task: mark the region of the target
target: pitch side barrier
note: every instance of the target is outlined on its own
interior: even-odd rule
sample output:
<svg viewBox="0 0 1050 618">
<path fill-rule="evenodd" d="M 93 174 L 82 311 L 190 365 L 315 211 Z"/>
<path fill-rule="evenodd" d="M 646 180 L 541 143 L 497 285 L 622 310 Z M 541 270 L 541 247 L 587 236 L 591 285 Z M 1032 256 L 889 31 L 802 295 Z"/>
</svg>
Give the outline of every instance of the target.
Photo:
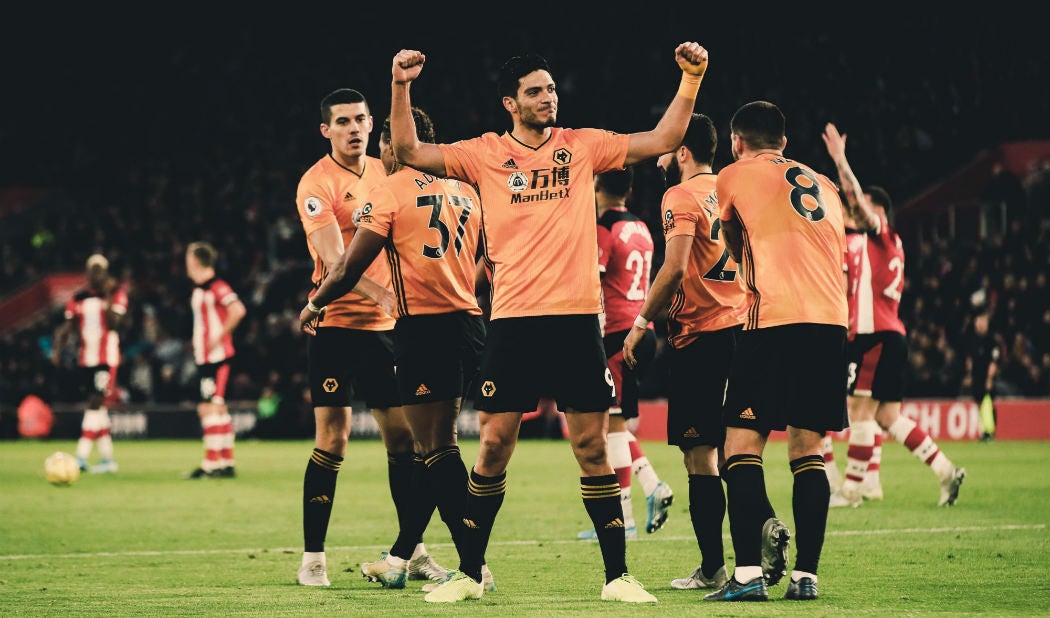
<svg viewBox="0 0 1050 618">
<path fill-rule="evenodd" d="M 174 404 L 118 404 L 110 407 L 111 435 L 116 439 L 171 438 L 200 438 L 201 428 L 194 402 Z M 231 401 L 227 403 L 237 437 L 254 437 L 279 439 L 313 437 L 313 426 L 307 426 L 299 419 L 283 419 L 278 417 L 260 418 L 257 401 Z M 80 427 L 84 408 L 83 404 L 59 403 L 52 405 L 55 421 L 48 439 L 77 439 L 80 435 Z M 363 402 L 353 402 L 351 439 L 380 439 L 379 429 L 373 417 Z M 459 419 L 459 436 L 477 438 L 479 434 L 477 412 L 470 408 L 462 412 Z"/>
<path fill-rule="evenodd" d="M 119 404 L 110 408 L 111 433 L 116 439 L 169 438 L 199 438 L 201 430 L 194 402 L 177 404 Z M 903 401 L 902 414 L 912 418 L 936 441 L 977 440 L 981 435 L 979 414 L 976 403 L 968 399 L 921 399 Z M 1007 398 L 996 401 L 997 417 L 996 440 L 1050 440 L 1050 399 Z M 257 437 L 265 439 L 297 438 L 312 437 L 312 428 L 275 418 L 260 418 L 256 401 L 230 401 L 228 406 L 238 437 Z M 640 401 L 640 421 L 635 435 L 642 440 L 665 441 L 667 405 L 665 398 Z M 55 420 L 49 439 L 75 439 L 79 437 L 84 405 L 59 403 L 53 405 Z M 353 402 L 351 439 L 380 439 L 380 434 L 374 419 L 362 402 Z M 479 434 L 477 411 L 467 405 L 459 415 L 459 437 L 476 438 Z M 770 440 L 784 439 L 784 432 L 772 432 Z M 848 436 L 848 429 L 840 435 Z"/>
<path fill-rule="evenodd" d="M 936 441 L 977 440 L 982 435 L 978 406 L 970 399 L 915 399 L 903 401 L 901 413 L 911 418 Z M 996 440 L 1050 440 L 1050 399 L 1004 398 L 996 401 L 997 425 L 995 436 Z M 640 401 L 640 424 L 635 434 L 640 440 L 664 440 L 666 436 L 666 423 L 667 405 L 665 399 Z M 770 440 L 781 440 L 786 438 L 785 432 L 772 432 Z M 848 436 L 848 428 L 841 436 Z"/>
</svg>

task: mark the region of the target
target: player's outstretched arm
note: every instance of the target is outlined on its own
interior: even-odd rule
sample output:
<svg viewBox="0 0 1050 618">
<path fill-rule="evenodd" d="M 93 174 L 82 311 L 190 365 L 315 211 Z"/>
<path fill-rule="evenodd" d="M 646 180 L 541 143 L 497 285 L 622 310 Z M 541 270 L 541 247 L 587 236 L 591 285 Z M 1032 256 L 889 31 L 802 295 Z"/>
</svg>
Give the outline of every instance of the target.
<svg viewBox="0 0 1050 618">
<path fill-rule="evenodd" d="M 680 145 L 689 123 L 700 84 L 708 65 L 708 51 L 696 42 L 687 42 L 679 45 L 675 51 L 675 60 L 683 71 L 679 90 L 655 128 L 650 131 L 631 134 L 625 164 L 629 165 L 670 152 Z"/>
<path fill-rule="evenodd" d="M 425 61 L 425 55 L 418 51 L 403 49 L 394 56 L 392 66 L 391 141 L 397 161 L 410 167 L 441 177 L 446 177 L 444 157 L 439 147 L 435 144 L 421 142 L 418 138 L 411 109 L 409 86 L 419 75 Z"/>
<path fill-rule="evenodd" d="M 362 275 L 351 291 L 379 305 L 386 313 L 392 317 L 396 317 L 396 297 L 393 291 L 367 276 Z"/>
<path fill-rule="evenodd" d="M 826 126 L 822 136 L 828 152 L 836 166 L 840 184 L 847 199 L 846 208 L 849 216 L 860 231 L 869 231 L 878 229 L 879 220 L 867 200 L 859 182 L 853 172 L 845 154 L 847 134 L 840 134 L 836 126 L 829 122 Z"/>
<path fill-rule="evenodd" d="M 676 291 L 680 288 L 685 276 L 693 238 L 691 235 L 679 235 L 668 239 L 665 245 L 665 258 L 653 282 L 646 300 L 633 326 L 624 341 L 624 361 L 630 368 L 634 368 L 637 362 L 634 350 L 644 335 L 649 323 L 658 316 L 666 314 Z"/>
<path fill-rule="evenodd" d="M 379 254 L 386 242 L 386 238 L 367 229 L 358 229 L 349 247 L 322 283 L 300 314 L 300 326 L 302 330 L 311 334 L 315 334 L 313 325 L 314 321 L 326 305 L 350 292 L 358 283 L 364 272 Z"/>
</svg>

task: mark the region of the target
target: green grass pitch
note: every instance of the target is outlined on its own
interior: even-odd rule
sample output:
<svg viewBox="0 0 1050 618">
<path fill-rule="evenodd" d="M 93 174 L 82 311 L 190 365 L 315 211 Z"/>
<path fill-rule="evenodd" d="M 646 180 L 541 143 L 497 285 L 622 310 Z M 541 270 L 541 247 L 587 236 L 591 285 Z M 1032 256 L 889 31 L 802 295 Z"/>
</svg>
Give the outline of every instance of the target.
<svg viewBox="0 0 1050 618">
<path fill-rule="evenodd" d="M 853 509 L 832 509 L 820 570 L 820 600 L 807 603 L 783 601 L 784 583 L 770 589 L 769 604 L 700 604 L 701 591 L 671 590 L 669 580 L 688 575 L 700 561 L 689 520 L 686 476 L 678 450 L 655 441 L 642 445 L 660 475 L 676 492 L 670 518 L 663 530 L 628 543 L 628 566 L 659 600 L 658 605 L 633 607 L 599 601 L 602 573 L 597 543 L 574 541 L 577 532 L 590 526 L 578 492 L 578 472 L 567 441 L 521 441 L 509 468 L 507 496 L 494 531 L 488 557 L 499 590 L 478 601 L 437 607 L 424 604 L 417 581 L 404 590 L 384 590 L 360 577 L 359 562 L 373 559 L 394 540 L 396 521 L 387 489 L 386 456 L 379 441 L 353 441 L 341 472 L 327 549 L 331 589 L 304 588 L 294 584 L 302 547 L 301 504 L 302 473 L 313 444 L 305 441 L 239 441 L 236 450 L 238 478 L 184 481 L 180 475 L 196 466 L 202 453 L 199 441 L 117 441 L 118 474 L 84 475 L 70 488 L 53 487 L 43 478 L 43 461 L 52 451 L 74 451 L 73 441 L 0 442 L 0 616 L 392 616 L 413 615 L 522 616 L 782 616 L 1048 616 L 1050 606 L 1050 442 L 941 443 L 949 457 L 969 471 L 956 507 L 937 508 L 938 488 L 934 474 L 897 443 L 886 442 L 883 453 L 884 500 Z M 767 486 L 778 514 L 793 531 L 789 474 L 784 443 L 771 443 L 765 458 Z M 435 514 L 424 538 L 432 554 L 446 567 L 456 567 L 456 555 L 444 525 Z M 641 526 L 645 521 L 645 501 L 635 480 L 634 513 Z M 469 466 L 477 452 L 476 440 L 461 445 Z M 732 548 L 725 522 L 726 560 L 732 566 Z M 840 468 L 845 460 L 845 444 L 836 444 Z"/>
</svg>

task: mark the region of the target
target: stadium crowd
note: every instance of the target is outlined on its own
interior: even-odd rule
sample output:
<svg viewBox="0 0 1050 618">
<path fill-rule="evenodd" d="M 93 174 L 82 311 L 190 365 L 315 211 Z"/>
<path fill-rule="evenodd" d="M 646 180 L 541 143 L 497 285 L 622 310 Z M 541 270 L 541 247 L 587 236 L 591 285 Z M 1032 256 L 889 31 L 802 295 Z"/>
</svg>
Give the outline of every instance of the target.
<svg viewBox="0 0 1050 618">
<path fill-rule="evenodd" d="M 227 40 L 216 63 L 214 48 L 171 51 L 157 59 L 167 79 L 189 91 L 151 110 L 170 119 L 165 148 L 133 145 L 132 138 L 113 137 L 117 154 L 102 156 L 89 141 L 107 139 L 101 132 L 75 136 L 68 159 L 56 158 L 47 170 L 23 174 L 23 182 L 41 186 L 48 179 L 63 179 L 28 209 L 3 214 L 0 236 L 0 299 L 50 272 L 82 270 L 87 255 L 104 252 L 132 300 L 122 337 L 124 359 L 119 380 L 128 401 L 171 402 L 193 400 L 195 370 L 189 343 L 191 285 L 184 271 L 184 247 L 195 239 L 213 243 L 221 252 L 217 270 L 243 298 L 249 314 L 235 335 L 237 353 L 227 399 L 259 399 L 262 414 L 292 419 L 284 429 L 312 436 L 305 342 L 295 318 L 306 297 L 311 269 L 294 203 L 296 180 L 324 149 L 324 141 L 305 137 L 318 121 L 314 101 L 332 87 L 352 85 L 369 95 L 378 124 L 386 114 L 389 86 L 385 48 L 369 70 L 334 72 L 328 63 L 306 61 L 305 51 L 280 58 L 284 66 L 301 61 L 292 72 L 272 71 L 282 50 L 267 50 L 251 35 Z M 917 53 L 915 48 L 882 56 L 853 54 L 840 35 L 826 35 L 801 42 L 800 58 L 773 57 L 753 71 L 734 71 L 712 43 L 712 71 L 696 109 L 714 117 L 719 130 L 718 168 L 729 163 L 727 118 L 740 101 L 760 96 L 778 102 L 789 116 L 787 155 L 825 165 L 824 174 L 835 176 L 818 135 L 825 121 L 833 120 L 850 133 L 851 158 L 861 182 L 886 186 L 898 205 L 969 160 L 977 150 L 1027 136 L 1034 129 L 1001 98 L 974 95 L 968 81 L 979 78 L 989 93 L 1000 83 L 995 60 L 976 49 L 917 49 L 938 59 L 952 57 L 935 81 L 921 63 L 896 62 L 894 54 Z M 1046 303 L 1050 239 L 1050 169 L 1043 168 L 983 198 L 989 205 L 1008 200 L 1009 224 L 975 243 L 956 238 L 925 240 L 907 248 L 906 284 L 901 309 L 912 345 L 906 396 L 954 396 L 966 393 L 963 353 L 975 313 L 989 308 L 1002 356 L 998 395 L 1050 395 L 1050 311 Z M 526 39 L 511 32 L 500 42 L 482 41 L 462 64 L 462 50 L 431 44 L 426 104 L 446 139 L 476 134 L 479 128 L 503 131 L 503 112 L 482 80 L 465 78 L 460 73 L 492 75 L 506 48 L 526 48 Z M 652 123 L 652 118 L 633 119 L 605 98 L 625 67 L 662 67 L 666 44 L 611 52 L 607 62 L 583 64 L 570 48 L 553 43 L 543 51 L 559 74 L 565 126 L 584 123 L 626 133 Z M 47 312 L 28 327 L 0 336 L 0 403 L 10 407 L 32 392 L 51 402 L 68 400 L 58 370 L 49 363 L 51 336 L 62 312 Z M 659 204 L 664 185 L 652 164 L 638 167 L 631 206 L 659 236 Z M 783 80 L 795 63 L 819 59 L 836 90 Z M 638 70 L 631 91 L 651 94 L 657 109 L 665 100 L 666 74 Z M 156 74 L 128 84 L 114 74 L 131 98 L 147 95 L 162 78 Z M 664 396 L 659 360 L 643 386 L 645 398 Z M 309 55 L 345 62 L 320 36 Z M 236 81 L 236 92 L 217 87 Z M 1000 121 L 994 129 L 980 118 Z M 159 135 L 147 128 L 145 140 Z"/>
</svg>

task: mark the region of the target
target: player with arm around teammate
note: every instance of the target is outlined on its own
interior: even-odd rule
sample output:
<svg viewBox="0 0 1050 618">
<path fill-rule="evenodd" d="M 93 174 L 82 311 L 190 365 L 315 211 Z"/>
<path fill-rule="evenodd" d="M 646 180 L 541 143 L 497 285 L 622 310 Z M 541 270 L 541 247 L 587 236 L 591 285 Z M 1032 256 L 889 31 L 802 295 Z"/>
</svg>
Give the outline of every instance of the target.
<svg viewBox="0 0 1050 618">
<path fill-rule="evenodd" d="M 315 445 L 304 475 L 303 498 L 304 551 L 298 577 L 300 585 L 329 586 L 324 545 L 334 502 L 337 476 L 342 466 L 350 431 L 351 391 L 364 400 L 378 424 L 387 454 L 388 480 L 400 531 L 392 549 L 411 555 L 408 577 L 442 581 L 448 573 L 429 556 L 420 537 L 435 507 L 431 496 L 417 487 L 423 464 L 416 452 L 410 429 L 402 411 L 394 371 L 392 335 L 394 306 L 389 267 L 382 256 L 371 263 L 353 291 L 329 303 L 325 314 L 317 319 L 316 336 L 308 338 L 308 371 L 316 426 Z M 320 134 L 330 143 L 330 150 L 302 175 L 297 190 L 296 203 L 314 265 L 313 288 L 320 286 L 325 276 L 341 262 L 344 249 L 352 240 L 368 200 L 369 192 L 387 176 L 382 161 L 365 154 L 374 123 L 366 99 L 360 92 L 343 87 L 322 98 Z"/>
<path fill-rule="evenodd" d="M 474 291 L 480 222 L 479 198 L 472 187 L 459 181 L 440 178 L 397 164 L 389 144 L 389 124 L 385 125 L 380 139 L 381 155 L 391 173 L 381 185 L 372 191 L 359 220 L 359 229 L 342 260 L 327 277 L 299 317 L 305 331 L 316 334 L 312 324 L 326 304 L 349 291 L 384 248 L 397 300 L 394 339 L 398 389 L 414 438 L 424 453 L 426 489 L 437 498 L 438 508 L 461 554 L 466 543 L 464 517 L 467 493 L 467 475 L 457 442 L 456 421 L 465 391 L 476 375 L 484 334 L 484 325 Z M 383 583 L 405 578 L 409 558 L 392 552 L 383 560 L 383 569 L 366 572 Z M 420 140 L 434 142 L 434 130 L 428 116 L 418 108 L 412 111 Z"/>
</svg>

